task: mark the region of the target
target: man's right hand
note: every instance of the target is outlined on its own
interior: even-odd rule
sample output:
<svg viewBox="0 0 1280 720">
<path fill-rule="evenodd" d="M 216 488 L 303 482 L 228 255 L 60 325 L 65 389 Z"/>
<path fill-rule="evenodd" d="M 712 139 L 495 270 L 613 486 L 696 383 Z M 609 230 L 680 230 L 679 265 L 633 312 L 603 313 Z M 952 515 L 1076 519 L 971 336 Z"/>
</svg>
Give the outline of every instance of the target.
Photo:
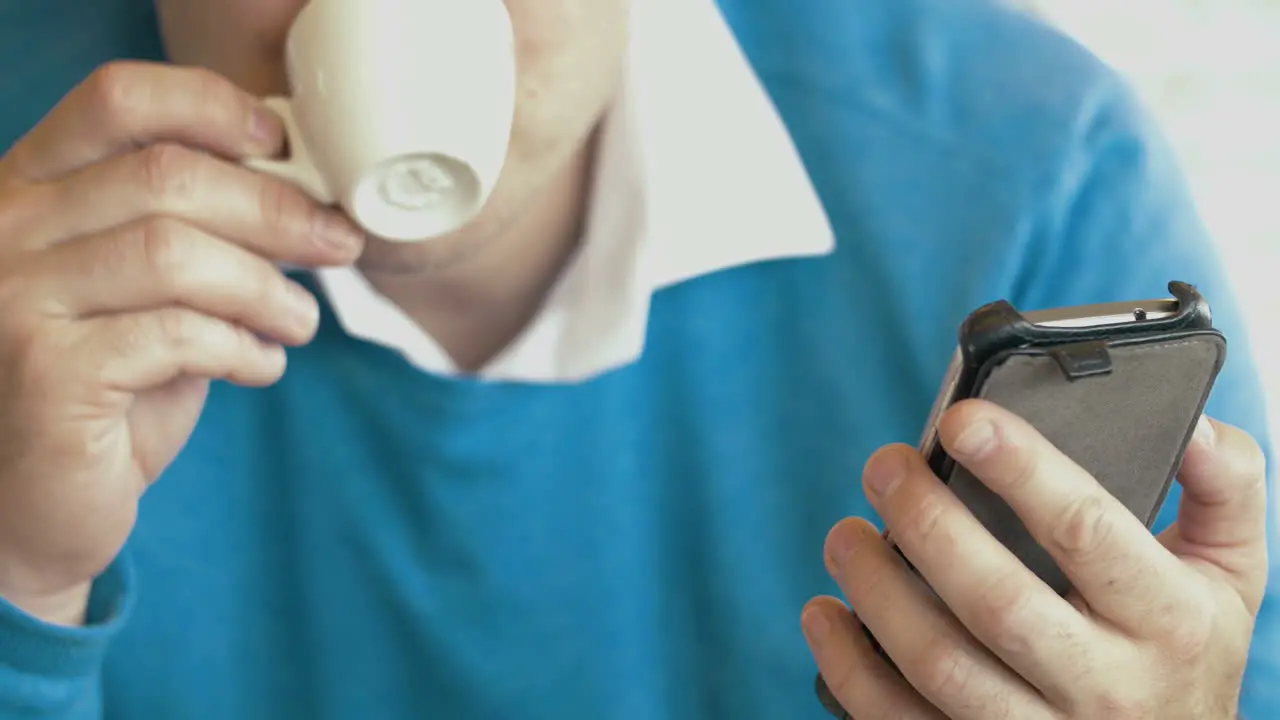
<svg viewBox="0 0 1280 720">
<path fill-rule="evenodd" d="M 103 67 L 67 96 L 42 122 L 0 159 L 0 597 L 49 623 L 83 623 L 90 582 L 115 559 L 133 528 L 140 496 L 177 454 L 196 424 L 212 378 L 258 387 L 278 381 L 286 366 L 283 346 L 307 343 L 318 327 L 316 299 L 280 272 L 277 262 L 306 266 L 349 265 L 362 251 L 363 236 L 336 211 L 320 207 L 291 185 L 240 167 L 239 159 L 277 154 L 285 143 L 277 117 L 230 82 L 206 71 L 143 63 L 120 63 Z"/>
</svg>

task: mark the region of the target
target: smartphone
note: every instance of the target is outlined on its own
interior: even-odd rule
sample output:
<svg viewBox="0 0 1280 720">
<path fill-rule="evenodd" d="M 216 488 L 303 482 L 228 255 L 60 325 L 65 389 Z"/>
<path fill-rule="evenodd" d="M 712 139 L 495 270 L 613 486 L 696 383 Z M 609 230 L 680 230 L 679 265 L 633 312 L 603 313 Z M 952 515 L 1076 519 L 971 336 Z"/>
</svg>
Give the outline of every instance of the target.
<svg viewBox="0 0 1280 720">
<path fill-rule="evenodd" d="M 1066 578 L 1003 501 L 949 457 L 938 441 L 938 423 L 950 405 L 967 398 L 985 398 L 1021 416 L 1087 471 L 1149 528 L 1155 522 L 1226 355 L 1226 339 L 1213 325 L 1209 303 L 1192 285 L 1173 281 L 1168 288 L 1173 297 L 1021 313 L 1003 300 L 974 311 L 961 326 L 958 346 L 918 446 L 932 468 L 986 528 L 1050 586 L 1064 595 L 1070 588 Z"/>
<path fill-rule="evenodd" d="M 1177 316 L 1180 301 L 1171 298 L 1129 302 L 1122 302 L 1073 307 L 1023 313 L 1022 317 L 1033 326 L 1046 329 L 1061 328 L 1089 328 L 1104 331 L 1118 325 L 1168 320 Z M 966 357 L 961 347 L 957 347 L 925 426 L 924 434 L 918 446 L 925 458 L 933 458 L 940 449 L 938 443 L 938 424 L 945 413 L 956 402 L 972 395 L 974 377 L 965 377 L 965 369 L 982 362 L 982 358 Z M 980 346 L 971 354 L 976 355 L 981 352 Z M 972 319 L 966 326 L 973 324 Z"/>
<path fill-rule="evenodd" d="M 938 440 L 938 423 L 951 405 L 968 398 L 985 398 L 1021 416 L 1065 454 L 1090 473 L 1149 529 L 1155 522 L 1226 355 L 1226 339 L 1213 325 L 1209 304 L 1193 285 L 1174 281 L 1167 286 L 1172 297 L 1021 313 L 1005 300 L 992 303 L 972 312 L 960 327 L 958 345 L 920 439 L 919 450 L 934 471 L 976 518 L 1034 573 L 1061 595 L 1070 591 L 1070 583 L 1045 550 L 1039 546 L 1006 503 L 948 455 Z M 838 717 L 847 717 L 819 677 L 816 690 L 825 707 Z"/>
</svg>

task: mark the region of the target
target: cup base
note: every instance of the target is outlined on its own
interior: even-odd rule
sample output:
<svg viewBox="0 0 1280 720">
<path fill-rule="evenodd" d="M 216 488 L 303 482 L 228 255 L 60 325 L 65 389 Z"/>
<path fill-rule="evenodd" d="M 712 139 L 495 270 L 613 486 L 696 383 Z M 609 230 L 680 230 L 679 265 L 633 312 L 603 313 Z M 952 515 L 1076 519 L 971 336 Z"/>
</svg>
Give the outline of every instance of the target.
<svg viewBox="0 0 1280 720">
<path fill-rule="evenodd" d="M 353 218 L 368 232 L 383 239 L 401 242 L 412 242 L 428 240 L 457 230 L 474 218 L 483 202 L 479 178 L 471 165 L 453 157 L 436 153 L 422 153 L 396 157 L 384 161 L 369 171 L 355 189 L 350 207 Z"/>
</svg>

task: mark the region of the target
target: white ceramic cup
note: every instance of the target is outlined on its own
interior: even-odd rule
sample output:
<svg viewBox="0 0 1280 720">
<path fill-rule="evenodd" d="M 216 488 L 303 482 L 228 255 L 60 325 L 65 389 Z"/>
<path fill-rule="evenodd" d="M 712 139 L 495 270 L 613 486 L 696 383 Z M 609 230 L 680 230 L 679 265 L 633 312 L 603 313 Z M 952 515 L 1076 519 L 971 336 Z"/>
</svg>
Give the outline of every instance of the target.
<svg viewBox="0 0 1280 720">
<path fill-rule="evenodd" d="M 387 240 L 413 242 L 440 236 L 467 224 L 481 210 L 499 176 L 507 154 L 515 106 L 516 66 L 513 31 L 503 0 L 310 0 L 295 20 L 286 40 L 286 61 L 291 97 L 266 99 L 268 104 L 281 115 L 288 133 L 289 157 L 283 160 L 251 159 L 246 166 L 289 180 L 320 201 L 341 206 L 367 233 Z"/>
</svg>

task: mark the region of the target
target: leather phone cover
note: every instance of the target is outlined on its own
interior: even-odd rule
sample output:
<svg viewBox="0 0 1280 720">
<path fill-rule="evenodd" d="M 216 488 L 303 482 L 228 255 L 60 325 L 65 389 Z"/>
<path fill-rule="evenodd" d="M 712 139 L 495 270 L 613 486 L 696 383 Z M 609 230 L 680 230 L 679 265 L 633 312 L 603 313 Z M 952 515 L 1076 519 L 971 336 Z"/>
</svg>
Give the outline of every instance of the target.
<svg viewBox="0 0 1280 720">
<path fill-rule="evenodd" d="M 1154 523 L 1225 356 L 1227 343 L 1218 331 L 1204 330 L 1073 345 L 1017 349 L 1001 353 L 984 363 L 971 396 L 987 399 L 1021 416 L 1065 454 L 1090 473 L 1148 527 Z M 960 465 L 951 462 L 944 477 L 955 494 L 993 534 L 1050 586 L 1062 594 L 1069 590 L 1069 582 L 1044 549 L 1037 544 L 1007 504 Z"/>
<path fill-rule="evenodd" d="M 1019 415 L 1092 476 L 1150 529 L 1177 473 L 1184 452 L 1226 356 L 1226 340 L 1213 328 L 1210 306 L 1192 285 L 1171 281 L 1169 291 L 1179 302 L 1179 312 L 1170 318 L 1108 326 L 1072 328 L 1036 326 L 1006 301 L 996 301 L 973 312 L 960 329 L 960 350 L 965 366 L 958 383 L 959 397 L 985 398 Z M 937 447 L 929 450 L 928 462 L 983 525 L 1053 589 L 1063 595 L 1070 590 L 1069 581 L 1004 501 Z M 815 680 L 815 691 L 823 706 L 836 718 L 849 718 L 820 675 Z M 878 653 L 897 670 L 868 629 L 862 629 Z"/>
</svg>

